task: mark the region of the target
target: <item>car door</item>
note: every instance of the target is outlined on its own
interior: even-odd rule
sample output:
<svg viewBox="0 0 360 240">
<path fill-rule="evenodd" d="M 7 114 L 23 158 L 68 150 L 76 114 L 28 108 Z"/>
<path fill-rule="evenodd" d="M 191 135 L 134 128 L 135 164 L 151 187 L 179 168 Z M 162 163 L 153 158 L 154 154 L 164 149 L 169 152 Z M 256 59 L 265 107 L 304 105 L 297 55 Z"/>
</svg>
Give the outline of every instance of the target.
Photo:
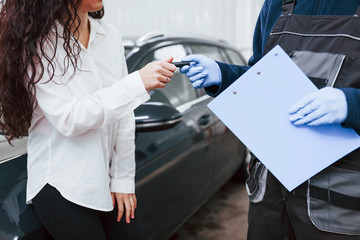
<svg viewBox="0 0 360 240">
<path fill-rule="evenodd" d="M 165 239 L 208 198 L 212 191 L 211 177 L 213 162 L 212 147 L 212 133 L 214 126 L 203 104 L 208 99 L 207 95 L 199 98 L 196 91 L 185 76 L 177 71 L 166 88 L 150 91 L 151 101 L 164 103 L 177 109 L 183 116 L 182 121 L 173 128 L 161 131 L 137 132 L 136 137 L 136 160 L 137 164 L 136 189 L 139 204 L 138 210 L 144 234 L 146 239 Z M 148 53 L 138 67 L 140 68 L 150 61 L 164 59 L 173 55 L 177 61 L 187 54 L 183 46 L 179 44 L 165 46 Z"/>
<path fill-rule="evenodd" d="M 0 135 L 0 240 L 27 239 L 48 239 L 49 235 L 43 227 L 34 212 L 32 208 L 25 203 L 27 171 L 26 170 L 26 154 L 27 138 L 16 139 L 12 142 L 13 146 L 9 145 L 7 141 L 3 135 Z"/>
<path fill-rule="evenodd" d="M 212 182 L 214 190 L 215 191 L 221 187 L 237 170 L 243 163 L 245 159 L 246 148 L 224 124 L 206 107 L 206 114 L 210 115 L 214 122 L 213 138 L 215 142 L 212 152 L 214 156 L 214 162 L 212 168 Z M 192 54 L 201 54 L 217 61 L 228 63 L 244 64 L 244 62 L 235 62 L 237 57 L 242 58 L 236 51 L 228 50 L 231 55 L 225 52 L 225 49 L 221 46 L 212 45 L 197 43 L 190 43 L 189 46 L 191 50 Z M 233 57 L 230 60 L 229 56 Z"/>
</svg>

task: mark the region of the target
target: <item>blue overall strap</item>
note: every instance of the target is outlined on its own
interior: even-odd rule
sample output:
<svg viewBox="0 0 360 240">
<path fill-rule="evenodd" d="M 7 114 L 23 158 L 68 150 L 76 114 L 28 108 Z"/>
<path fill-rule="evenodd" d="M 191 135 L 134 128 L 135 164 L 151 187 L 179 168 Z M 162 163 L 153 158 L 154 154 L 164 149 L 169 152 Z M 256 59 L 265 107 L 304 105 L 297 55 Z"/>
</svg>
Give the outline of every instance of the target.
<svg viewBox="0 0 360 240">
<path fill-rule="evenodd" d="M 296 4 L 296 0 L 283 0 L 282 7 L 282 15 L 292 15 L 294 8 L 294 7 Z"/>
</svg>

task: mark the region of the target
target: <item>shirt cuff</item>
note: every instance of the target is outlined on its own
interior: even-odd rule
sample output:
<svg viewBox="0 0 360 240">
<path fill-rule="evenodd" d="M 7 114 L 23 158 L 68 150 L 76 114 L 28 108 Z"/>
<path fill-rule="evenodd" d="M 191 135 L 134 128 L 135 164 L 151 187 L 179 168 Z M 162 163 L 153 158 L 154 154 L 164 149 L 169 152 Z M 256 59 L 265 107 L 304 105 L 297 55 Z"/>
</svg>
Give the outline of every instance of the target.
<svg viewBox="0 0 360 240">
<path fill-rule="evenodd" d="M 216 97 L 217 96 L 229 86 L 225 85 L 227 86 L 219 85 L 221 86 L 214 85 L 212 86 L 206 87 L 204 88 L 206 93 L 210 96 L 212 97 Z"/>
<path fill-rule="evenodd" d="M 221 83 L 219 86 L 213 85 L 215 86 L 206 87 L 205 90 L 207 94 L 213 97 L 217 96 L 227 88 L 243 74 L 250 68 L 246 66 L 242 66 L 232 65 L 216 61 L 220 69 L 221 73 Z"/>
<path fill-rule="evenodd" d="M 340 88 L 344 93 L 346 97 L 347 104 L 348 110 L 347 118 L 345 120 L 342 124 L 343 127 L 348 128 L 352 128 L 358 131 L 359 131 L 360 127 L 360 121 L 359 123 L 360 115 L 359 107 L 360 105 L 360 93 L 359 95 L 360 91 L 354 88 Z"/>
<path fill-rule="evenodd" d="M 135 183 L 134 181 L 130 181 L 115 179 L 111 179 L 110 184 L 110 190 L 111 192 L 122 193 L 135 193 Z"/>
<path fill-rule="evenodd" d="M 139 71 L 136 71 L 132 73 L 123 78 L 122 81 L 119 81 L 119 86 L 123 85 L 125 83 L 128 89 L 129 89 L 129 93 L 134 97 L 134 101 L 135 105 L 134 104 L 134 109 L 136 108 L 143 103 L 149 100 L 150 96 L 146 89 L 140 76 Z"/>
</svg>

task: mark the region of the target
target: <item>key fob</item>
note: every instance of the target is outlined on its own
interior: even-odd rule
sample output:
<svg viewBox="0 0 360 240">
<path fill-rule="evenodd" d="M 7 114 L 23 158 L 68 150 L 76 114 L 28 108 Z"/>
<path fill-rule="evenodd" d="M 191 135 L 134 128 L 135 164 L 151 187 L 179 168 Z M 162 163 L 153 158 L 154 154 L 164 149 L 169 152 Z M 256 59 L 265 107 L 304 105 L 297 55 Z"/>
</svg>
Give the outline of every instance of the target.
<svg viewBox="0 0 360 240">
<path fill-rule="evenodd" d="M 189 61 L 184 61 L 180 62 L 173 62 L 171 63 L 175 65 L 175 66 L 180 68 L 187 65 L 190 65 L 191 62 Z"/>
</svg>

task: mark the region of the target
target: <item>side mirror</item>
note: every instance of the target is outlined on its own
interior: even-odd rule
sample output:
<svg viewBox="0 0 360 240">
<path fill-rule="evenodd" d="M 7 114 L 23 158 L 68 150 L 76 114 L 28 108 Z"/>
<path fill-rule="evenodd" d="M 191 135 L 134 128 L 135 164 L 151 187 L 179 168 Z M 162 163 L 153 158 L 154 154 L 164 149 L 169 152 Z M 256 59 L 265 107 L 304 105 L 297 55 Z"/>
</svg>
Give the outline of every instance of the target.
<svg viewBox="0 0 360 240">
<path fill-rule="evenodd" d="M 182 119 L 182 114 L 174 108 L 168 105 L 158 102 L 148 102 L 141 105 L 135 109 L 136 131 L 140 132 L 155 131 L 163 130 L 171 128 L 177 125 Z"/>
</svg>

